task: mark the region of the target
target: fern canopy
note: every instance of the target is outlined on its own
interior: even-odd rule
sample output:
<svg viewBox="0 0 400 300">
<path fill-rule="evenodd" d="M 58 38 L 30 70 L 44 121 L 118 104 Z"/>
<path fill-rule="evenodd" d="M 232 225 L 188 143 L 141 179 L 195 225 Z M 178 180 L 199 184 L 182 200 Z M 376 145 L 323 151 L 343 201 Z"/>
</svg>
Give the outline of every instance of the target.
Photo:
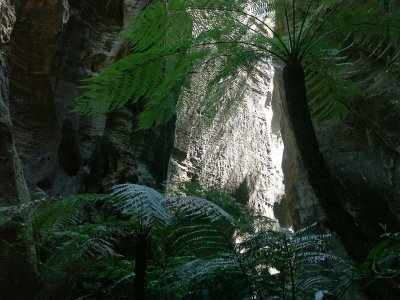
<svg viewBox="0 0 400 300">
<path fill-rule="evenodd" d="M 319 233 L 316 224 L 295 233 L 273 230 L 274 224 L 268 221 L 263 223 L 236 204 L 232 198 L 214 189 L 207 190 L 197 185 L 187 185 L 186 196 L 166 196 L 150 188 L 133 184 L 124 184 L 113 187 L 111 195 L 78 195 L 55 200 L 40 194 L 35 206 L 20 205 L 0 212 L 0 216 L 6 215 L 8 220 L 0 224 L 0 229 L 11 222 L 22 212 L 31 215 L 20 228 L 32 228 L 34 240 L 25 242 L 34 244 L 38 252 L 40 279 L 44 284 L 53 287 L 47 292 L 54 298 L 71 298 L 122 299 L 132 297 L 132 283 L 136 276 L 136 259 L 138 243 L 144 232 L 149 236 L 149 261 L 146 273 L 148 294 L 157 298 L 161 295 L 166 299 L 185 299 L 199 297 L 207 290 L 213 298 L 250 299 L 254 297 L 279 297 L 283 294 L 295 293 L 301 299 L 311 298 L 317 290 L 329 291 L 330 295 L 338 295 L 338 290 L 349 285 L 348 278 L 340 278 L 348 269 L 347 262 L 330 252 L 328 244 L 329 235 Z M 209 199 L 198 198 L 202 195 Z"/>
<path fill-rule="evenodd" d="M 315 116 L 325 119 L 341 117 L 346 113 L 347 102 L 360 94 L 362 89 L 354 74 L 354 59 L 348 50 L 363 49 L 380 59 L 385 59 L 389 68 L 398 69 L 400 31 L 397 22 L 400 14 L 393 1 L 380 1 L 306 0 L 283 1 L 279 0 L 184 0 L 173 0 L 166 2 L 157 2 L 150 5 L 127 25 L 121 36 L 130 42 L 131 50 L 129 54 L 86 81 L 85 91 L 77 100 L 76 113 L 102 113 L 119 108 L 128 103 L 144 101 L 146 106 L 140 116 L 139 125 L 142 129 L 168 122 L 176 113 L 176 109 L 199 104 L 195 92 L 192 97 L 179 97 L 185 87 L 187 91 L 198 89 L 206 91 L 201 106 L 204 114 L 211 119 L 220 114 L 231 114 L 248 90 L 260 92 L 257 79 L 265 76 L 265 63 L 272 58 L 284 63 L 295 57 L 304 63 L 307 73 L 307 85 L 310 108 Z M 191 80 L 191 74 L 201 73 L 206 80 Z"/>
</svg>

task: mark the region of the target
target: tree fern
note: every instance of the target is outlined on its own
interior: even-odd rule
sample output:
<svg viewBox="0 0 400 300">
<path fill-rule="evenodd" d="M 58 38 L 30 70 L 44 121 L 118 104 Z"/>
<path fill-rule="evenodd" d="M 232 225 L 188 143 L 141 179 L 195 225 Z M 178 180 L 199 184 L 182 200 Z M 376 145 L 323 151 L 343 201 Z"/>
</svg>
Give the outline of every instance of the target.
<svg viewBox="0 0 400 300">
<path fill-rule="evenodd" d="M 338 270 L 344 274 L 347 265 L 327 250 L 326 243 L 328 235 L 314 233 L 315 226 L 294 233 L 273 231 L 274 226 L 268 222 L 261 223 L 257 217 L 248 219 L 255 221 L 258 229 L 252 230 L 246 224 L 250 221 L 242 216 L 249 211 L 241 211 L 242 207 L 235 204 L 233 199 L 219 192 L 196 187 L 194 194 L 207 196 L 208 200 L 192 196 L 165 196 L 150 188 L 131 184 L 115 186 L 111 195 L 78 195 L 59 200 L 42 201 L 40 206 L 32 213 L 30 222 L 34 229 L 35 245 L 39 249 L 41 280 L 53 289 L 47 292 L 55 298 L 89 297 L 99 299 L 123 299 L 137 294 L 137 278 L 142 276 L 149 295 L 156 296 L 160 292 L 165 299 L 192 299 L 206 291 L 218 298 L 228 296 L 237 299 L 251 299 L 255 297 L 276 297 L 293 292 L 300 298 L 306 299 L 318 290 L 328 290 L 334 296 L 337 291 L 331 286 L 344 287 L 329 262 L 334 262 L 336 268 L 340 264 L 344 266 Z M 145 245 L 147 265 L 141 274 L 139 255 Z M 269 271 L 274 268 L 281 273 L 274 274 Z M 288 280 L 291 267 L 293 280 Z M 136 286 L 132 292 L 132 280 Z M 242 226 L 243 218 L 246 226 Z"/>
<path fill-rule="evenodd" d="M 52 242 L 51 247 L 49 250 L 50 254 L 48 258 L 41 268 L 43 268 L 42 272 L 45 279 L 57 280 L 62 282 L 62 277 L 67 276 L 83 261 L 93 258 L 99 259 L 108 256 L 112 256 L 114 253 L 114 238 L 112 237 L 113 233 L 110 229 L 111 227 L 105 225 L 101 226 L 90 224 L 85 224 L 66 229 L 53 232 L 51 238 Z"/>
<path fill-rule="evenodd" d="M 250 86 L 257 87 L 257 81 L 249 82 L 246 78 L 257 78 L 256 73 L 263 73 L 261 62 L 273 57 L 284 62 L 291 56 L 297 56 L 301 60 L 306 59 L 308 81 L 319 82 L 318 86 L 307 87 L 313 90 L 308 94 L 312 111 L 317 117 L 328 119 L 342 118 L 346 111 L 345 98 L 351 99 L 361 91 L 352 86 L 351 76 L 343 74 L 343 68 L 339 68 L 338 55 L 343 56 L 340 50 L 351 40 L 351 48 L 366 48 L 373 41 L 379 40 L 385 52 L 378 57 L 384 57 L 389 66 L 397 66 L 399 35 L 400 30 L 395 26 L 399 14 L 392 2 L 365 1 L 361 4 L 356 1 L 307 1 L 303 0 L 285 1 L 262 0 L 206 1 L 190 1 L 172 0 L 167 4 L 159 2 L 152 4 L 130 23 L 121 35 L 131 42 L 131 54 L 107 68 L 97 76 L 89 80 L 85 93 L 78 99 L 76 111 L 83 113 L 104 112 L 120 107 L 126 103 L 146 99 L 146 106 L 140 118 L 140 128 L 146 128 L 168 121 L 175 113 L 175 106 L 194 105 L 199 100 L 188 97 L 180 97 L 185 103 L 176 103 L 183 86 L 193 72 L 204 72 L 209 79 L 204 86 L 197 87 L 206 91 L 202 105 L 203 113 L 211 119 L 218 115 L 231 115 Z M 274 24 L 284 24 L 285 31 Z"/>
<path fill-rule="evenodd" d="M 162 226 L 170 222 L 172 216 L 170 211 L 164 202 L 165 202 L 164 196 L 153 189 L 143 186 L 132 184 L 123 184 L 112 187 L 112 194 L 115 198 L 117 207 L 125 214 L 131 216 L 131 218 L 149 227 L 156 226 Z"/>
<path fill-rule="evenodd" d="M 261 226 L 255 225 L 258 219 L 258 215 L 248 207 L 239 203 L 233 198 L 219 189 L 215 187 L 203 187 L 197 182 L 181 182 L 179 183 L 170 183 L 170 188 L 174 189 L 175 193 L 182 194 L 188 196 L 192 196 L 210 201 L 216 205 L 221 208 L 231 216 L 235 221 L 235 225 L 237 230 L 241 230 L 245 232 L 251 232 L 256 228 Z M 267 220 L 267 224 L 272 220 Z M 265 217 L 261 218 L 265 221 Z"/>
<path fill-rule="evenodd" d="M 328 242 L 330 235 L 324 234 L 315 234 L 311 232 L 316 229 L 314 225 L 295 233 L 274 231 L 272 230 L 261 231 L 250 237 L 238 245 L 241 253 L 244 253 L 246 263 L 254 270 L 262 268 L 266 270 L 271 270 L 271 268 L 277 272 L 273 285 L 267 283 L 271 281 L 269 271 L 263 276 L 259 277 L 260 289 L 265 291 L 266 286 L 268 292 L 274 291 L 278 295 L 287 294 L 302 299 L 306 299 L 312 297 L 319 290 L 325 290 L 333 295 L 338 295 L 342 292 L 341 288 L 346 282 L 341 281 L 341 277 L 345 271 L 349 272 L 351 264 L 329 251 Z"/>
</svg>

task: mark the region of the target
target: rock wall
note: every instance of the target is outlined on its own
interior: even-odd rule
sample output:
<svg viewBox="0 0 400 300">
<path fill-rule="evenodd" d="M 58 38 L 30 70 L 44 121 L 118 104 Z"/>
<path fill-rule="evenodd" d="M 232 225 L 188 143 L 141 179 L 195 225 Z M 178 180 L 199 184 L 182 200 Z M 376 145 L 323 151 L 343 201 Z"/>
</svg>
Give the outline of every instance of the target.
<svg viewBox="0 0 400 300">
<path fill-rule="evenodd" d="M 289 226 L 290 222 L 282 201 L 284 190 L 282 179 L 281 163 L 283 147 L 279 127 L 279 119 L 274 116 L 272 107 L 273 73 L 271 65 L 267 64 L 262 66 L 265 77 L 260 79 L 262 83 L 262 95 L 248 91 L 231 116 L 223 117 L 223 121 L 218 121 L 218 115 L 210 126 L 198 106 L 187 105 L 178 116 L 174 146 L 169 167 L 169 178 L 170 182 L 179 181 L 196 181 L 206 186 L 213 186 L 221 188 L 233 196 L 242 203 L 247 204 L 271 218 L 279 220 L 283 226 Z M 185 103 L 192 101 L 185 99 L 191 97 L 200 103 L 204 97 L 204 87 L 200 88 L 204 83 L 204 78 L 208 78 L 206 70 L 190 80 L 196 83 L 196 88 L 191 87 L 191 93 L 184 92 L 181 97 L 180 102 Z"/>
<path fill-rule="evenodd" d="M 81 80 L 93 74 L 122 55 L 127 47 L 117 37 L 125 23 L 146 5 L 149 1 L 122 0 L 1 0 L 3 7 L 7 7 L 10 16 L 9 21 L 2 29 L 2 39 L 5 44 L 9 67 L 10 97 L 10 108 L 13 121 L 17 148 L 24 165 L 25 176 L 29 186 L 38 186 L 52 195 L 67 195 L 85 191 L 100 192 L 113 183 L 130 181 L 159 187 L 166 177 L 166 167 L 172 140 L 173 126 L 135 134 L 137 106 L 133 106 L 107 116 L 103 115 L 84 117 L 71 112 L 74 106 L 74 100 L 81 92 L 78 88 Z"/>
<path fill-rule="evenodd" d="M 4 53 L 3 43 L 9 40 L 10 35 L 15 21 L 15 12 L 14 8 L 8 0 L 0 0 L 0 175 L 0 207 L 26 202 L 30 199 L 24 176 L 21 162 L 15 146 L 15 134 L 10 113 L 9 83 L 8 76 L 8 68 L 5 60 Z"/>
<path fill-rule="evenodd" d="M 101 192 L 114 183 L 129 181 L 160 188 L 168 174 L 169 180 L 198 180 L 204 184 L 221 187 L 243 202 L 247 203 L 273 217 L 278 214 L 285 224 L 289 222 L 280 203 L 283 194 L 282 175 L 280 168 L 282 149 L 278 125 L 273 117 L 271 103 L 272 75 L 266 77 L 264 97 L 248 95 L 239 110 L 238 118 L 231 119 L 224 126 L 218 125 L 207 127 L 200 117 L 192 112 L 178 119 L 176 137 L 173 124 L 147 132 L 135 132 L 137 115 L 140 105 L 128 107 L 108 115 L 84 117 L 71 113 L 75 97 L 79 95 L 80 80 L 94 74 L 124 53 L 126 46 L 116 39 L 124 24 L 149 2 L 148 1 L 122 0 L 2 0 L 8 8 L 12 17 L 4 29 L 7 35 L 3 34 L 7 50 L 9 67 L 11 116 L 14 121 L 17 148 L 24 165 L 25 176 L 29 186 L 38 186 L 52 195 L 67 195 L 84 191 Z M 168 168 L 169 158 L 174 140 L 175 148 Z M 272 69 L 267 65 L 266 71 Z"/>
<path fill-rule="evenodd" d="M 5 62 L 3 56 L 1 45 L 0 46 L 0 175 L 0 207 L 4 206 L 15 205 L 19 203 L 27 202 L 29 199 L 29 195 L 23 173 L 21 161 L 20 160 L 15 145 L 15 139 L 9 109 L 9 95 L 8 76 Z"/>
<path fill-rule="evenodd" d="M 79 95 L 80 80 L 94 74 L 124 53 L 126 46 L 116 39 L 124 24 L 149 2 L 144 0 L 0 0 L 2 11 L 0 33 L 9 70 L 10 94 L 9 101 L 17 148 L 24 165 L 25 176 L 29 186 L 36 185 L 53 195 L 66 195 L 84 191 L 101 192 L 108 186 L 120 182 L 131 181 L 159 188 L 167 177 L 172 181 L 195 180 L 204 184 L 221 187 L 242 201 L 278 220 L 286 227 L 292 223 L 297 228 L 316 218 L 323 220 L 323 213 L 308 183 L 297 154 L 291 133 L 280 104 L 281 95 L 278 80 L 273 81 L 274 74 L 267 75 L 264 82 L 265 96 L 248 94 L 234 116 L 223 125 L 216 123 L 208 127 L 195 107 L 178 116 L 175 135 L 173 124 L 147 132 L 135 132 L 137 115 L 140 105 L 130 106 L 108 115 L 84 117 L 71 113 L 75 97 Z M 366 230 L 375 233 L 380 230 L 376 224 L 381 223 L 395 226 L 400 212 L 400 167 L 399 110 L 393 106 L 397 96 L 398 84 L 390 74 L 384 75 L 383 66 L 374 63 L 368 79 L 370 83 L 369 97 L 354 104 L 350 115 L 343 122 L 330 127 L 320 123 L 315 124 L 321 146 L 346 206 Z M 282 156 L 281 127 L 286 151 Z M 270 72 L 271 66 L 265 66 L 266 73 Z M 170 162 L 169 158 L 173 143 L 174 148 Z"/>
</svg>

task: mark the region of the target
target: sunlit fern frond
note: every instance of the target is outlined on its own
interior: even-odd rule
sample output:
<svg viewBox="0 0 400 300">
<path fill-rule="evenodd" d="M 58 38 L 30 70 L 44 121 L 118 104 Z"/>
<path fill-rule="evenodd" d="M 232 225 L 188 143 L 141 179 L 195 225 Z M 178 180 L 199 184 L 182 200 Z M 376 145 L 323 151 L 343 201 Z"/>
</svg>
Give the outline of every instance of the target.
<svg viewBox="0 0 400 300">
<path fill-rule="evenodd" d="M 171 249 L 175 255 L 182 255 L 190 254 L 203 257 L 228 251 L 232 249 L 232 241 L 233 231 L 228 232 L 216 224 L 208 224 L 199 218 L 196 218 L 195 222 L 191 224 L 175 224 L 177 225 L 172 234 L 168 237 L 171 242 Z"/>
<path fill-rule="evenodd" d="M 171 225 L 171 232 L 168 238 L 172 251 L 177 255 L 188 254 L 206 256 L 228 251 L 232 251 L 233 247 L 234 234 L 238 224 L 235 218 L 221 207 L 210 201 L 201 198 L 193 197 L 167 197 L 166 203 L 176 215 L 176 219 Z"/>
<path fill-rule="evenodd" d="M 166 202 L 163 195 L 159 193 L 154 189 L 139 185 L 133 184 L 120 184 L 122 185 L 117 185 L 112 188 L 112 194 L 117 207 L 125 214 L 131 217 L 131 219 L 144 224 L 144 225 L 149 227 L 156 226 L 161 226 L 170 222 L 172 215 L 169 209 L 166 205 Z"/>
<path fill-rule="evenodd" d="M 220 277 L 229 277 L 238 285 L 230 288 L 237 291 L 231 299 L 250 299 L 251 292 L 247 286 L 246 280 L 238 263 L 232 257 L 223 255 L 218 257 L 211 257 L 207 259 L 195 259 L 191 256 L 187 262 L 180 263 L 178 266 L 169 268 L 163 273 L 157 281 L 153 283 L 159 290 L 162 295 L 170 295 L 174 299 L 187 299 L 202 295 L 208 288 L 217 289 L 213 284 L 220 284 Z M 226 291 L 225 294 L 233 294 L 229 291 Z"/>
<path fill-rule="evenodd" d="M 225 269 L 229 269 L 234 272 L 240 272 L 239 267 L 236 261 L 229 256 L 225 257 L 221 256 L 223 257 L 211 259 L 198 259 L 178 267 L 173 271 L 181 276 L 186 276 L 189 278 L 195 278 L 199 280 L 203 279 L 208 276 L 213 272 L 220 271 Z"/>
<path fill-rule="evenodd" d="M 167 122 L 175 116 L 177 107 L 198 105 L 199 95 L 195 93 L 190 97 L 179 97 L 183 87 L 191 86 L 188 89 L 205 91 L 201 105 L 203 114 L 210 120 L 218 120 L 233 114 L 248 90 L 257 90 L 257 73 L 262 73 L 263 63 L 272 56 L 283 62 L 298 56 L 308 70 L 309 81 L 313 81 L 310 104 L 314 115 L 322 119 L 334 119 L 345 114 L 345 102 L 351 100 L 354 90 L 348 77 L 338 76 L 338 62 L 329 58 L 329 49 L 336 47 L 340 49 L 347 48 L 349 41 L 353 49 L 366 49 L 370 52 L 369 56 L 385 60 L 388 66 L 400 72 L 399 55 L 400 30 L 397 22 L 400 12 L 391 1 L 374 1 L 312 0 L 283 1 L 273 0 L 206 0 L 190 1 L 172 0 L 167 3 L 157 2 L 150 5 L 129 24 L 121 36 L 131 42 L 131 53 L 88 81 L 85 93 L 78 97 L 76 111 L 82 113 L 107 112 L 132 102 L 145 101 L 145 109 L 139 119 L 139 128 L 147 128 Z M 191 82 L 191 76 L 197 73 L 208 79 L 203 85 L 195 77 Z M 321 64 L 323 54 L 328 62 Z"/>
<path fill-rule="evenodd" d="M 232 197 L 220 189 L 216 187 L 205 187 L 201 186 L 198 182 L 182 182 L 178 183 L 171 183 L 172 187 L 177 189 L 178 192 L 188 196 L 192 196 L 200 198 L 205 199 L 212 202 L 220 207 L 228 213 L 235 219 L 237 230 L 239 230 L 247 232 L 251 232 L 256 226 L 255 224 L 257 217 L 253 211 L 248 207 L 242 204 L 241 204 Z"/>
<path fill-rule="evenodd" d="M 177 102 L 183 86 L 193 72 L 199 72 L 204 64 L 217 62 L 224 66 L 223 70 L 214 74 L 214 83 L 209 85 L 204 107 L 209 107 L 207 114 L 213 117 L 223 109 L 228 115 L 243 97 L 243 90 L 248 88 L 255 89 L 246 78 L 250 76 L 251 67 L 254 71 L 254 66 L 272 50 L 269 44 L 271 38 L 268 34 L 268 28 L 258 36 L 252 26 L 262 26 L 264 22 L 246 13 L 247 2 L 243 1 L 186 1 L 174 0 L 167 4 L 159 2 L 152 4 L 129 24 L 122 36 L 132 43 L 132 53 L 106 68 L 98 75 L 90 79 L 84 87 L 85 91 L 77 100 L 76 112 L 83 113 L 103 113 L 140 100 L 145 100 L 145 108 L 139 119 L 139 128 L 146 128 L 164 123 L 175 115 Z M 261 49 L 267 50 L 263 55 L 256 51 Z M 234 75 L 239 73 L 241 77 L 235 80 Z M 236 54 L 232 54 L 229 50 L 237 49 Z M 227 55 L 223 60 L 224 51 Z M 245 51 L 245 56 L 239 51 Z"/>
<path fill-rule="evenodd" d="M 188 218 L 194 218 L 198 216 L 206 218 L 212 222 L 216 222 L 220 220 L 226 221 L 230 224 L 235 224 L 235 219 L 227 212 L 219 206 L 212 202 L 208 200 L 196 197 L 166 197 L 165 203 L 173 210 L 178 213 L 183 214 Z"/>
<path fill-rule="evenodd" d="M 270 292 L 273 291 L 281 295 L 283 288 L 278 286 L 267 276 L 272 270 L 287 280 L 284 287 L 286 291 L 292 293 L 292 288 L 290 278 L 292 278 L 295 289 L 295 293 L 299 298 L 304 299 L 311 297 L 319 290 L 326 290 L 332 295 L 339 295 L 349 283 L 351 264 L 346 260 L 335 254 L 331 249 L 329 242 L 331 238 L 331 234 L 319 233 L 317 224 L 313 224 L 295 233 L 287 231 L 264 230 L 252 235 L 245 239 L 237 246 L 240 253 L 243 253 L 243 260 L 250 269 L 259 269 L 264 270 L 264 275 L 259 278 L 261 285 L 264 277 L 269 286 Z M 348 277 L 344 279 L 346 273 Z"/>
</svg>

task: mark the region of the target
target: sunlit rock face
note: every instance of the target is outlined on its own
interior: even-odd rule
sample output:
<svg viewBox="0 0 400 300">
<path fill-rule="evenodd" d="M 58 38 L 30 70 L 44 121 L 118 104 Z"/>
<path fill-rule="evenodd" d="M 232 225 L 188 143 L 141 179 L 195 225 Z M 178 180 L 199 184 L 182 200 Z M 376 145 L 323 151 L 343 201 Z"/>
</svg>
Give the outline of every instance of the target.
<svg viewBox="0 0 400 300">
<path fill-rule="evenodd" d="M 78 87 L 83 79 L 95 74 L 122 55 L 127 48 L 117 37 L 126 23 L 146 5 L 148 1 L 120 0 L 1 0 L 0 3 L 7 13 L 1 16 L 8 19 L 1 31 L 2 41 L 5 45 L 8 60 L 10 89 L 10 108 L 13 121 L 17 148 L 24 165 L 25 176 L 29 186 L 38 186 L 52 195 L 67 195 L 89 190 L 95 192 L 103 191 L 110 184 L 129 181 L 155 186 L 160 184 L 165 177 L 153 166 L 159 164 L 159 160 L 168 160 L 151 152 L 164 145 L 164 129 L 140 134 L 132 133 L 136 127 L 137 107 L 126 108 L 126 113 L 121 113 L 83 117 L 71 112 L 74 106 L 74 100 L 81 92 Z M 127 125 L 131 129 L 125 131 Z"/>
<path fill-rule="evenodd" d="M 253 208 L 274 219 L 279 218 L 284 225 L 288 225 L 288 220 L 281 205 L 281 201 L 284 189 L 282 180 L 281 163 L 283 147 L 280 136 L 279 119 L 274 116 L 272 106 L 273 76 L 272 67 L 267 64 L 263 66 L 265 77 L 261 79 L 261 94 L 248 92 L 238 104 L 237 108 L 228 116 L 220 117 L 224 120 L 219 123 L 218 118 L 210 125 L 206 121 L 198 105 L 189 105 L 189 108 L 184 108 L 178 116 L 174 146 L 169 167 L 169 178 L 170 182 L 191 181 L 196 181 L 206 186 L 213 186 L 221 188 L 243 203 L 248 203 Z M 199 104 L 203 96 L 201 87 L 207 77 L 204 73 L 191 80 L 196 83 L 195 94 L 184 92 L 182 96 L 194 98 Z M 180 99 L 182 103 L 188 99 Z"/>
</svg>

